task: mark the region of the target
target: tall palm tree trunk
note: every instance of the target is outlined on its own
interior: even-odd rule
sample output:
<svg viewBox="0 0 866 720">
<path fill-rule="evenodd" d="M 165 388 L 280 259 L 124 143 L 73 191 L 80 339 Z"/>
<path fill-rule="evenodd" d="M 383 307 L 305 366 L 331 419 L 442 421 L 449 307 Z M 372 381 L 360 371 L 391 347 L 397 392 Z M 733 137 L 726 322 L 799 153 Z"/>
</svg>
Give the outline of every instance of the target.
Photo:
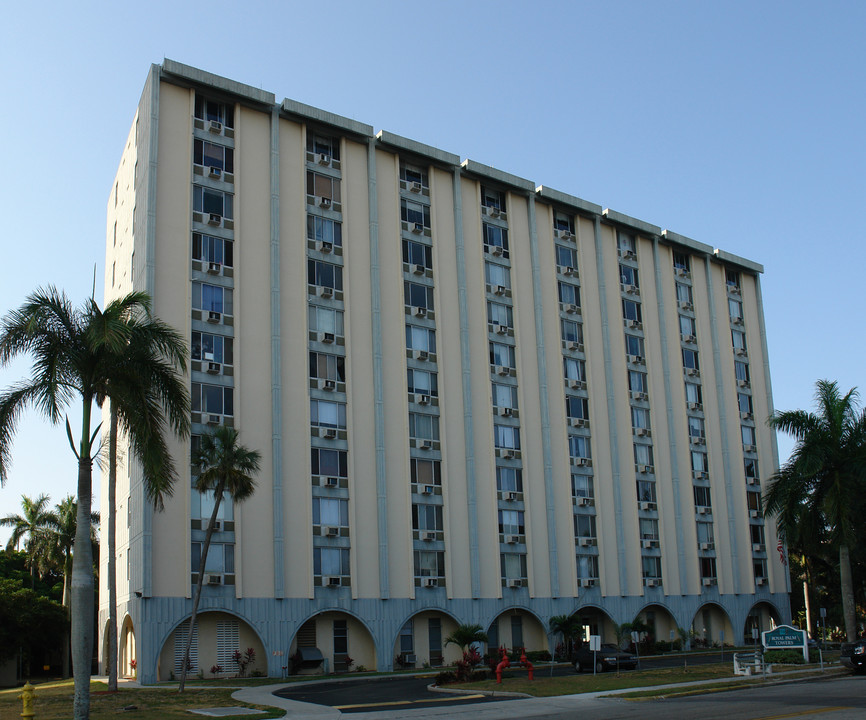
<svg viewBox="0 0 866 720">
<path fill-rule="evenodd" d="M 93 559 L 90 534 L 90 525 L 92 498 L 92 466 L 89 443 L 89 403 L 85 402 L 84 428 L 86 428 L 79 458 L 77 523 L 72 575 L 72 614 L 71 618 L 74 685 L 74 696 L 73 711 L 75 720 L 89 720 L 90 700 L 90 684 L 93 642 L 93 610 L 94 606 Z"/>
<path fill-rule="evenodd" d="M 207 555 L 224 490 L 224 482 L 221 482 L 216 489 L 214 507 L 211 515 L 201 553 L 197 581 L 193 601 L 193 605 L 183 662 L 179 687 L 180 694 L 184 691 L 188 666 L 190 662 L 190 651 L 202 589 Z"/>
<path fill-rule="evenodd" d="M 856 614 L 854 596 L 854 588 L 851 565 L 848 545 L 842 544 L 839 549 L 840 569 L 840 580 L 843 612 L 848 643 L 857 640 L 857 635 Z"/>
<path fill-rule="evenodd" d="M 804 553 L 801 557 L 803 568 L 803 587 L 806 629 L 810 637 L 815 637 L 812 633 L 812 619 L 810 589 L 810 577 L 807 558 Z"/>
<path fill-rule="evenodd" d="M 116 563 L 116 520 L 115 516 L 116 502 L 117 454 L 118 417 L 114 401 L 111 402 L 110 428 L 109 439 L 109 456 L 107 542 L 107 578 L 109 601 L 108 624 L 107 630 L 108 636 L 107 660 L 108 668 L 108 690 L 115 693 L 118 688 L 117 588 Z"/>
<path fill-rule="evenodd" d="M 64 560 L 64 579 L 62 603 L 71 618 L 71 582 L 72 558 L 67 556 Z M 70 670 L 71 628 L 64 633 L 63 644 L 62 675 L 62 679 L 67 679 L 70 674 Z"/>
</svg>

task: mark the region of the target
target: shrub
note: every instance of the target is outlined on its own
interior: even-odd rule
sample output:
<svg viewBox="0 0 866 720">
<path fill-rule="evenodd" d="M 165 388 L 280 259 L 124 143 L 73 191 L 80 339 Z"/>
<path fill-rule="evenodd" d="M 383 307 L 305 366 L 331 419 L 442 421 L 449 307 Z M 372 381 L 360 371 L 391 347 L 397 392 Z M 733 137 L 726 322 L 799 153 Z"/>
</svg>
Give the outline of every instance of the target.
<svg viewBox="0 0 866 720">
<path fill-rule="evenodd" d="M 764 653 L 764 663 L 795 664 L 804 664 L 804 659 L 801 651 L 795 650 L 771 650 Z"/>
<path fill-rule="evenodd" d="M 528 660 L 533 663 L 543 662 L 547 662 L 551 660 L 551 655 L 549 651 L 545 650 L 540 650 L 538 651 L 530 651 L 526 653 Z"/>
<path fill-rule="evenodd" d="M 442 685 L 457 682 L 457 677 L 455 673 L 451 671 L 444 671 L 439 673 L 436 677 L 436 684 L 441 686 Z"/>
</svg>

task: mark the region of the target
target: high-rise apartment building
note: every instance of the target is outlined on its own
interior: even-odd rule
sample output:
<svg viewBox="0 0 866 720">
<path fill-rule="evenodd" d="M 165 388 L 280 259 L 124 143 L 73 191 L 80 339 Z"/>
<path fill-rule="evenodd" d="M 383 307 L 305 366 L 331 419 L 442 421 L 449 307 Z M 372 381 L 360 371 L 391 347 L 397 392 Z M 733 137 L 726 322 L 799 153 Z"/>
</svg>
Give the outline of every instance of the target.
<svg viewBox="0 0 866 720">
<path fill-rule="evenodd" d="M 242 444 L 263 453 L 256 493 L 242 505 L 224 501 L 210 550 L 192 656 L 193 668 L 234 670 L 233 651 L 255 648 L 258 669 L 276 676 L 298 648 L 318 648 L 332 671 L 353 662 L 368 668 L 448 663 L 458 651 L 443 642 L 458 623 L 479 623 L 494 646 L 548 649 L 550 617 L 576 614 L 589 633 L 613 640 L 614 625 L 642 618 L 656 641 L 668 641 L 677 627 L 691 628 L 699 642 L 731 644 L 789 617 L 788 578 L 775 525 L 761 516 L 762 483 L 779 463 L 774 436 L 763 421 L 773 410 L 758 264 L 575 197 L 334 114 L 167 60 L 151 69 L 108 202 L 105 297 L 143 289 L 153 296 L 155 313 L 189 338 L 193 439 L 173 444 L 182 475 L 163 512 L 153 511 L 143 493 L 140 470 L 126 454 L 117 476 L 120 671 L 149 682 L 179 673 L 201 548 L 214 499 L 197 493 L 187 460 L 196 438 L 219 423 L 238 427 Z M 103 571 L 99 631 L 108 620 Z"/>
</svg>

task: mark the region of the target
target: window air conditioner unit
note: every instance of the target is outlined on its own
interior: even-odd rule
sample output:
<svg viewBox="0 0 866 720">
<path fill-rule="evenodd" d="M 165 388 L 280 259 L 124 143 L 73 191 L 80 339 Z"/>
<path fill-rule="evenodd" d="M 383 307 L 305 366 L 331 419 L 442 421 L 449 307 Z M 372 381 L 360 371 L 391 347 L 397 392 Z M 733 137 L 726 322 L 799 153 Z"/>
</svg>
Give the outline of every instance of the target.
<svg viewBox="0 0 866 720">
<path fill-rule="evenodd" d="M 705 542 L 701 542 L 699 548 L 703 551 L 707 551 L 712 550 L 714 546 L 713 543 Z"/>
<path fill-rule="evenodd" d="M 625 286 L 626 293 L 629 294 L 634 295 L 639 294 L 639 288 L 635 285 L 630 285 L 632 284 Z"/>
<path fill-rule="evenodd" d="M 575 341 L 568 341 L 566 344 L 567 349 L 573 351 L 583 351 L 583 346 L 581 342 Z"/>
<path fill-rule="evenodd" d="M 579 586 L 586 588 L 591 587 L 595 585 L 595 580 L 590 578 L 581 578 L 579 581 Z"/>
<path fill-rule="evenodd" d="M 509 491 L 505 493 L 505 500 L 510 501 L 517 501 L 518 497 L 518 493 L 515 491 Z"/>
<path fill-rule="evenodd" d="M 651 541 L 647 539 L 645 539 L 641 541 L 641 546 L 646 549 L 654 547 Z"/>
<path fill-rule="evenodd" d="M 651 472 L 652 466 L 651 466 L 647 464 L 639 464 L 638 467 L 638 472 L 642 474 L 645 474 Z"/>
<path fill-rule="evenodd" d="M 416 403 L 423 405 L 428 405 L 430 402 L 430 396 L 425 394 L 417 394 L 416 397 Z"/>
<path fill-rule="evenodd" d="M 646 581 L 646 586 L 649 587 L 655 587 L 659 585 L 659 580 L 655 578 L 647 578 Z"/>
<path fill-rule="evenodd" d="M 414 353 L 417 360 L 423 361 L 427 361 L 429 358 L 429 352 L 425 350 L 415 350 Z"/>
<path fill-rule="evenodd" d="M 716 583 L 715 578 L 703 578 L 701 583 L 705 586 L 712 586 Z"/>
<path fill-rule="evenodd" d="M 750 517 L 753 518 L 758 518 L 759 516 L 759 511 L 755 509 L 751 509 L 750 512 Z"/>
<path fill-rule="evenodd" d="M 518 535 L 506 535 L 505 538 L 505 543 L 510 544 L 515 544 L 519 543 L 519 539 L 520 539 Z"/>
<path fill-rule="evenodd" d="M 218 532 L 222 531 L 222 521 L 218 519 L 211 522 L 210 520 L 203 522 L 203 530 L 208 530 L 211 526 L 214 532 Z"/>
<path fill-rule="evenodd" d="M 509 579 L 507 582 L 507 586 L 510 588 L 519 588 L 523 586 L 522 580 L 518 579 Z"/>
<path fill-rule="evenodd" d="M 324 486 L 326 487 L 335 488 L 339 486 L 339 477 L 333 477 L 329 476 L 324 478 Z"/>
<path fill-rule="evenodd" d="M 413 273 L 417 275 L 425 275 L 425 269 L 424 265 L 418 264 L 413 264 L 412 269 Z"/>
<path fill-rule="evenodd" d="M 627 327 L 631 328 L 632 329 L 640 329 L 641 325 L 640 321 L 632 319 L 627 321 Z"/>
<path fill-rule="evenodd" d="M 423 541 L 432 541 L 436 540 L 436 533 L 433 531 L 422 531 L 420 534 L 420 539 Z"/>
<path fill-rule="evenodd" d="M 595 545 L 595 539 L 590 537 L 580 537 L 579 540 L 579 545 L 583 547 L 590 547 Z"/>
<path fill-rule="evenodd" d="M 514 457 L 514 451 L 511 449 L 505 449 L 501 451 L 501 457 L 505 459 L 513 459 Z"/>
<path fill-rule="evenodd" d="M 502 335 L 507 333 L 508 329 L 506 326 L 499 324 L 494 324 L 493 329 L 494 333 Z"/>
<path fill-rule="evenodd" d="M 420 193 L 422 190 L 422 185 L 419 181 L 414 181 L 410 184 L 409 188 L 411 192 Z"/>
<path fill-rule="evenodd" d="M 220 363 L 216 362 L 208 362 L 207 367 L 207 373 L 212 374 L 218 375 L 221 371 L 221 367 Z"/>
<path fill-rule="evenodd" d="M 570 230 L 566 229 L 561 229 L 557 232 L 559 232 L 559 237 L 563 238 L 564 239 L 571 239 L 573 238 L 573 234 Z"/>
<path fill-rule="evenodd" d="M 741 419 L 744 420 L 749 421 L 753 420 L 753 413 L 749 412 L 745 412 L 741 413 Z"/>
<path fill-rule="evenodd" d="M 319 340 L 324 343 L 331 344 L 335 342 L 335 337 L 334 333 L 328 332 L 323 332 L 319 334 Z"/>
<path fill-rule="evenodd" d="M 698 369 L 696 368 L 687 368 L 687 375 L 691 377 L 699 377 L 700 373 Z"/>
<path fill-rule="evenodd" d="M 579 497 L 575 499 L 577 505 L 583 507 L 591 506 L 592 502 L 591 498 L 587 497 Z"/>
<path fill-rule="evenodd" d="M 212 226 L 220 226 L 222 222 L 222 216 L 216 213 L 209 213 L 207 223 Z"/>
<path fill-rule="evenodd" d="M 683 336 L 683 341 L 687 343 L 693 344 L 697 342 L 697 339 L 695 335 L 687 335 Z"/>
<path fill-rule="evenodd" d="M 704 515 L 709 514 L 711 514 L 711 507 L 707 506 L 698 506 L 697 510 L 698 514 Z"/>
<path fill-rule="evenodd" d="M 759 483 L 759 479 L 757 477 L 747 476 L 746 480 L 748 485 L 756 485 Z"/>
<path fill-rule="evenodd" d="M 322 389 L 329 391 L 336 391 L 336 382 L 333 380 L 322 380 Z"/>
<path fill-rule="evenodd" d="M 506 293 L 507 288 L 506 287 L 501 285 L 497 285 L 495 288 L 494 293 L 498 295 L 505 295 Z"/>
<path fill-rule="evenodd" d="M 701 410 L 701 403 L 695 402 L 688 402 L 687 406 L 689 410 Z"/>
<path fill-rule="evenodd" d="M 752 546 L 753 552 L 764 552 L 765 548 L 765 546 L 761 543 L 753 543 Z"/>
<path fill-rule="evenodd" d="M 576 271 L 574 267 L 570 266 L 566 266 L 563 270 L 563 274 L 567 276 L 572 276 L 576 275 Z"/>
<path fill-rule="evenodd" d="M 748 380 L 738 380 L 738 386 L 743 388 L 747 388 L 751 385 L 750 384 Z"/>
<path fill-rule="evenodd" d="M 209 585 L 222 585 L 224 581 L 223 574 L 207 574 L 206 577 L 206 583 Z"/>
<path fill-rule="evenodd" d="M 414 233 L 420 234 L 424 232 L 424 225 L 420 222 L 415 222 L 412 224 L 411 231 Z"/>
<path fill-rule="evenodd" d="M 765 577 L 759 577 L 757 578 L 756 579 L 756 585 L 762 586 L 767 584 L 767 578 Z"/>
<path fill-rule="evenodd" d="M 742 325 L 743 323 L 743 318 L 741 317 L 733 317 L 731 321 L 734 325 Z"/>
<path fill-rule="evenodd" d="M 220 134 L 222 133 L 222 123 L 215 120 L 211 120 L 208 125 L 208 129 L 211 133 Z"/>
<path fill-rule="evenodd" d="M 693 306 L 691 302 L 687 301 L 680 301 L 679 303 L 679 307 L 684 310 L 692 310 Z"/>
<path fill-rule="evenodd" d="M 487 206 L 487 212 L 489 216 L 494 217 L 499 217 L 501 213 L 500 209 L 495 206 Z"/>
<path fill-rule="evenodd" d="M 427 588 L 434 588 L 438 586 L 438 578 L 423 578 L 423 586 Z"/>
<path fill-rule="evenodd" d="M 315 244 L 318 250 L 323 253 L 331 253 L 333 249 L 333 245 L 331 242 L 323 241 L 319 241 Z"/>
<path fill-rule="evenodd" d="M 213 275 L 219 275 L 221 270 L 221 265 L 216 262 L 209 262 L 207 266 L 207 273 Z"/>
<path fill-rule="evenodd" d="M 210 414 L 206 416 L 206 423 L 209 425 L 219 425 L 221 422 L 222 416 L 214 414 Z"/>
<path fill-rule="evenodd" d="M 216 179 L 220 179 L 222 175 L 222 171 L 220 167 L 212 166 L 208 168 L 208 174 L 210 178 Z"/>
<path fill-rule="evenodd" d="M 652 511 L 656 509 L 656 503 L 649 501 L 641 501 L 639 505 L 641 511 Z"/>
<path fill-rule="evenodd" d="M 632 250 L 626 250 L 623 255 L 625 259 L 634 260 L 636 259 L 636 253 Z"/>
<path fill-rule="evenodd" d="M 756 452 L 756 446 L 752 444 L 744 444 L 743 448 L 744 452 L 752 453 Z"/>
<path fill-rule="evenodd" d="M 339 536 L 339 528 L 334 526 L 327 526 L 321 528 L 321 534 L 328 537 L 335 537 Z"/>
<path fill-rule="evenodd" d="M 423 485 L 422 488 L 422 494 L 427 495 L 433 495 L 435 491 L 435 489 L 434 485 L 428 485 Z"/>
<path fill-rule="evenodd" d="M 336 439 L 337 435 L 336 429 L 331 428 L 327 428 L 322 431 L 322 437 L 329 439 Z"/>
<path fill-rule="evenodd" d="M 576 304 L 570 303 L 571 304 L 566 304 L 565 311 L 570 314 L 575 314 L 579 312 L 579 308 Z"/>
<path fill-rule="evenodd" d="M 341 577 L 337 576 L 330 576 L 328 577 L 323 577 L 322 582 L 323 586 L 332 587 L 337 587 L 341 585 Z"/>
<path fill-rule="evenodd" d="M 316 159 L 317 163 L 324 166 L 329 166 L 331 163 L 331 158 L 328 154 L 322 153 L 318 153 Z"/>
<path fill-rule="evenodd" d="M 628 355 L 626 360 L 630 363 L 635 364 L 642 364 L 643 360 L 642 356 L 638 355 Z"/>
<path fill-rule="evenodd" d="M 421 440 L 418 447 L 421 449 L 428 450 L 432 448 L 432 442 L 429 440 Z"/>
<path fill-rule="evenodd" d="M 427 316 L 427 309 L 423 307 L 417 306 L 412 308 L 412 314 L 418 317 L 422 317 L 422 318 Z"/>
<path fill-rule="evenodd" d="M 735 350 L 735 354 L 740 357 L 743 357 L 747 355 L 747 352 L 745 348 L 736 348 Z"/>
<path fill-rule="evenodd" d="M 677 268 L 676 273 L 678 277 L 683 278 L 687 278 L 689 275 L 689 271 L 683 268 Z"/>
<path fill-rule="evenodd" d="M 570 418 L 570 424 L 574 427 L 583 428 L 587 426 L 587 420 L 584 418 Z"/>
<path fill-rule="evenodd" d="M 331 207 L 331 199 L 326 197 L 321 196 L 316 198 L 316 204 L 320 207 L 327 209 Z"/>
<path fill-rule="evenodd" d="M 505 417 L 513 417 L 513 409 L 510 407 L 501 407 L 497 409 L 499 415 Z"/>
<path fill-rule="evenodd" d="M 582 390 L 586 389 L 586 385 L 585 381 L 580 380 L 576 379 L 571 379 L 569 382 L 569 387 L 572 389 L 577 389 Z"/>
<path fill-rule="evenodd" d="M 492 246 L 490 249 L 490 253 L 495 256 L 501 256 L 503 252 L 503 248 L 500 246 Z"/>
<path fill-rule="evenodd" d="M 333 288 L 326 286 L 319 286 L 319 290 L 318 293 L 320 297 L 325 298 L 331 298 L 333 295 Z"/>
<path fill-rule="evenodd" d="M 588 458 L 583 457 L 579 457 L 574 459 L 574 465 L 580 467 L 584 467 L 588 466 L 589 462 Z"/>
<path fill-rule="evenodd" d="M 695 474 L 695 478 L 700 480 L 704 480 L 708 479 L 708 473 L 705 471 L 697 471 Z"/>
<path fill-rule="evenodd" d="M 648 436 L 649 433 L 647 428 L 644 428 L 640 427 L 635 429 L 635 434 L 639 437 L 644 437 Z"/>
<path fill-rule="evenodd" d="M 701 436 L 692 436 L 691 439 L 691 444 L 696 445 L 704 445 L 705 443 L 705 438 Z"/>
<path fill-rule="evenodd" d="M 511 369 L 506 366 L 497 366 L 496 369 L 497 374 L 501 375 L 502 376 L 506 376 L 510 374 L 510 370 Z"/>
</svg>

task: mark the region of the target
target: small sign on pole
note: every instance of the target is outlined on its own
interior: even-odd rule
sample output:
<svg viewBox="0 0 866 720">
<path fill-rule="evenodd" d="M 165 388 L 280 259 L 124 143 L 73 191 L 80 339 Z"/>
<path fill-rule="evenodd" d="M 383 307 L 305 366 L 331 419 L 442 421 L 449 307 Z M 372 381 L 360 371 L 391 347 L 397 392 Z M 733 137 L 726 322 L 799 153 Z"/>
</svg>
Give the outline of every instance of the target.
<svg viewBox="0 0 866 720">
<path fill-rule="evenodd" d="M 593 653 L 593 674 L 596 675 L 596 668 L 597 664 L 596 659 L 596 653 L 600 651 L 601 641 L 600 643 L 601 638 L 600 635 L 589 635 L 589 643 L 590 649 Z"/>
</svg>

